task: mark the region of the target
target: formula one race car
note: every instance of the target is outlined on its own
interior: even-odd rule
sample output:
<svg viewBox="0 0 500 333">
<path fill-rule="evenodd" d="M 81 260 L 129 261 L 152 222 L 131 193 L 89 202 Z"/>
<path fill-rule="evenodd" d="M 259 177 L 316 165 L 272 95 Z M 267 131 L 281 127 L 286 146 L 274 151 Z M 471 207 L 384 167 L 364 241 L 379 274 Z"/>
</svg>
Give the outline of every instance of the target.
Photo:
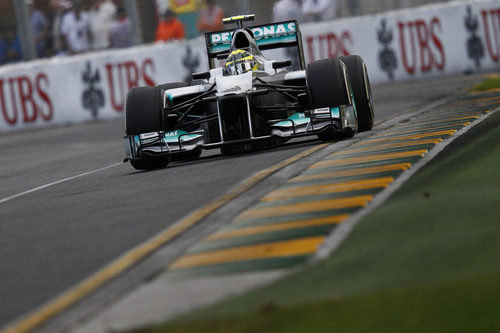
<svg viewBox="0 0 500 333">
<path fill-rule="evenodd" d="M 254 14 L 223 19 L 225 24 L 236 24 L 238 28 L 205 34 L 210 71 L 192 74 L 193 80 L 200 80 L 200 84 L 188 86 L 184 83 L 168 83 L 153 87 L 141 87 L 132 89 L 127 96 L 125 112 L 126 132 L 125 142 L 127 159 L 135 169 L 146 170 L 166 167 L 170 160 L 192 160 L 200 157 L 202 149 L 220 148 L 223 155 L 270 147 L 280 144 L 291 138 L 316 134 L 322 142 L 352 136 L 358 131 L 366 131 L 372 129 L 374 117 L 369 80 L 365 63 L 359 56 L 349 56 L 319 60 L 305 66 L 300 29 L 296 21 L 291 21 L 243 28 L 243 22 L 253 20 Z M 279 48 L 295 51 L 296 67 L 301 70 L 287 72 L 284 68 L 292 66 L 292 60 L 278 61 L 266 59 L 261 51 Z M 216 67 L 214 59 L 225 60 L 223 67 Z"/>
</svg>

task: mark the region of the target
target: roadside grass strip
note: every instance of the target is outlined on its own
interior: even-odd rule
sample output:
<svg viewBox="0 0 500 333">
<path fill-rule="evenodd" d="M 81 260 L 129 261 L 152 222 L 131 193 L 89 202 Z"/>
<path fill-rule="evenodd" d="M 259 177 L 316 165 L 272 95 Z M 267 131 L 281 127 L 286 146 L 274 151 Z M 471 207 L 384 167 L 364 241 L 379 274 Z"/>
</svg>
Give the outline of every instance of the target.
<svg viewBox="0 0 500 333">
<path fill-rule="evenodd" d="M 489 96 L 485 99 L 475 95 L 481 101 L 457 100 L 414 117 L 327 156 L 281 186 L 267 194 L 256 204 L 237 215 L 232 222 L 189 249 L 187 253 L 169 266 L 166 276 L 173 278 L 193 278 L 203 274 L 230 274 L 244 271 L 283 268 L 301 264 L 314 255 L 326 236 L 335 228 L 373 200 L 375 196 L 386 188 L 440 143 L 497 106 L 497 96 Z"/>
<path fill-rule="evenodd" d="M 262 303 L 251 311 L 230 316 L 220 316 L 188 321 L 184 320 L 145 330 L 134 331 L 137 333 L 173 333 L 196 332 L 230 333 L 277 332 L 347 332 L 370 333 L 379 331 L 390 332 L 451 332 L 458 333 L 481 332 L 500 332 L 500 321 L 494 319 L 498 314 L 498 300 L 500 296 L 500 274 L 493 274 L 489 276 L 461 279 L 453 283 L 411 288 L 401 288 L 394 290 L 379 292 L 374 292 L 342 298 L 325 295 L 324 299 L 296 304 L 285 305 L 275 302 Z"/>
</svg>

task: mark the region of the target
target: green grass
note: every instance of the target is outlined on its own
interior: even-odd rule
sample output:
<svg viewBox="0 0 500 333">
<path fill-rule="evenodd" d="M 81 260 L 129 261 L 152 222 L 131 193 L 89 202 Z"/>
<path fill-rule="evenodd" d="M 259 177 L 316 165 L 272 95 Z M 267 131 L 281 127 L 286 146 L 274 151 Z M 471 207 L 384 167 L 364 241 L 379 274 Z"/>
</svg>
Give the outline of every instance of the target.
<svg viewBox="0 0 500 333">
<path fill-rule="evenodd" d="M 476 91 L 482 91 L 500 88 L 500 75 L 495 75 L 491 77 L 480 83 L 474 87 L 475 92 Z"/>
<path fill-rule="evenodd" d="M 459 281 L 442 286 L 422 287 L 400 289 L 382 293 L 371 293 L 361 296 L 344 299 L 328 299 L 317 302 L 279 308 L 269 305 L 251 313 L 230 318 L 199 321 L 170 325 L 144 332 L 158 333 L 165 332 L 173 333 L 180 332 L 262 332 L 370 332 L 378 331 L 393 332 L 489 332 L 500 331 L 500 322 L 497 318 L 500 295 L 500 274 Z"/>
<path fill-rule="evenodd" d="M 202 310 L 167 326 L 158 328 L 155 332 L 211 331 L 216 332 L 284 331 L 291 332 L 328 331 L 333 327 L 343 331 L 403 331 L 402 327 L 411 326 L 413 331 L 447 331 L 460 332 L 483 331 L 500 331 L 497 313 L 500 308 L 500 200 L 500 112 L 498 112 L 456 140 L 405 184 L 382 206 L 361 222 L 337 251 L 329 258 L 268 286 Z"/>
</svg>

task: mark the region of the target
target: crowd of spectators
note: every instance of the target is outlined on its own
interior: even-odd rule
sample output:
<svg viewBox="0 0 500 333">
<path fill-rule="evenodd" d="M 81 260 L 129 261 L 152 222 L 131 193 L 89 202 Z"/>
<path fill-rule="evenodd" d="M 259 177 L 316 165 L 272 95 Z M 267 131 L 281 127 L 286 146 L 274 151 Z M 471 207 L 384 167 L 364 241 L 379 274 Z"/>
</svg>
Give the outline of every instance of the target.
<svg viewBox="0 0 500 333">
<path fill-rule="evenodd" d="M 338 11 L 337 0 L 275 0 L 273 8 L 272 20 L 277 21 L 296 20 L 300 22 L 316 22 L 333 20 L 337 17 Z"/>
<path fill-rule="evenodd" d="M 30 0 L 20 0 L 26 2 L 29 12 L 29 17 L 32 30 L 37 57 L 42 58 L 46 57 L 71 55 L 91 51 L 113 48 L 124 48 L 132 45 L 132 24 L 127 15 L 122 0 L 50 0 L 49 10 L 41 10 L 37 5 L 38 1 Z M 164 4 L 158 8 L 158 17 L 154 41 L 158 43 L 192 38 L 205 32 L 225 29 L 221 21 L 225 16 L 225 11 L 216 0 L 157 0 L 156 4 Z M 281 21 L 294 19 L 300 22 L 310 22 L 326 20 L 330 20 L 336 17 L 336 0 L 275 0 L 272 9 L 272 21 Z M 23 60 L 20 39 L 14 26 L 0 31 L 0 65 Z"/>
<path fill-rule="evenodd" d="M 225 16 L 225 11 L 218 5 L 216 0 L 205 0 L 204 2 L 196 0 L 183 1 L 173 0 L 169 0 L 161 21 L 159 23 L 156 32 L 156 37 L 155 42 L 164 41 L 176 40 L 194 37 L 201 33 L 223 29 L 223 25 L 222 20 Z"/>
<path fill-rule="evenodd" d="M 98 50 L 127 47 L 132 45 L 132 27 L 121 0 L 50 0 L 50 12 L 42 11 L 34 0 L 25 0 L 27 6 L 37 57 L 42 58 L 56 56 L 63 56 Z M 15 27 L 6 27 L 0 34 L 0 64 L 7 64 L 23 60 L 20 40 Z"/>
</svg>

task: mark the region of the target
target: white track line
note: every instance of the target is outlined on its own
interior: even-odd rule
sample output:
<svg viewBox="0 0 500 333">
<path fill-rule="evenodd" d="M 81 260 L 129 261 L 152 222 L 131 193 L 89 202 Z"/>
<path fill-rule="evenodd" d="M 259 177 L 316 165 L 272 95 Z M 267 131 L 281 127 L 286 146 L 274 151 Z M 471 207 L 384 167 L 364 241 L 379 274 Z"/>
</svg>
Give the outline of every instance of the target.
<svg viewBox="0 0 500 333">
<path fill-rule="evenodd" d="M 325 240 L 316 253 L 309 262 L 316 262 L 325 259 L 340 246 L 343 241 L 347 238 L 354 228 L 361 220 L 372 212 L 381 205 L 412 176 L 435 157 L 451 143 L 456 139 L 489 117 L 500 109 L 497 109 L 479 118 L 471 124 L 458 131 L 458 132 L 435 146 L 430 152 L 392 183 L 383 191 L 374 198 L 367 206 L 356 213 L 346 221 L 342 223 L 327 236 Z"/>
<path fill-rule="evenodd" d="M 60 180 L 40 186 L 11 196 L 6 198 L 0 199 L 0 204 L 1 204 L 26 195 L 35 192 L 69 181 L 89 175 L 93 174 L 122 165 L 124 163 L 117 163 L 112 165 L 87 172 Z"/>
</svg>

